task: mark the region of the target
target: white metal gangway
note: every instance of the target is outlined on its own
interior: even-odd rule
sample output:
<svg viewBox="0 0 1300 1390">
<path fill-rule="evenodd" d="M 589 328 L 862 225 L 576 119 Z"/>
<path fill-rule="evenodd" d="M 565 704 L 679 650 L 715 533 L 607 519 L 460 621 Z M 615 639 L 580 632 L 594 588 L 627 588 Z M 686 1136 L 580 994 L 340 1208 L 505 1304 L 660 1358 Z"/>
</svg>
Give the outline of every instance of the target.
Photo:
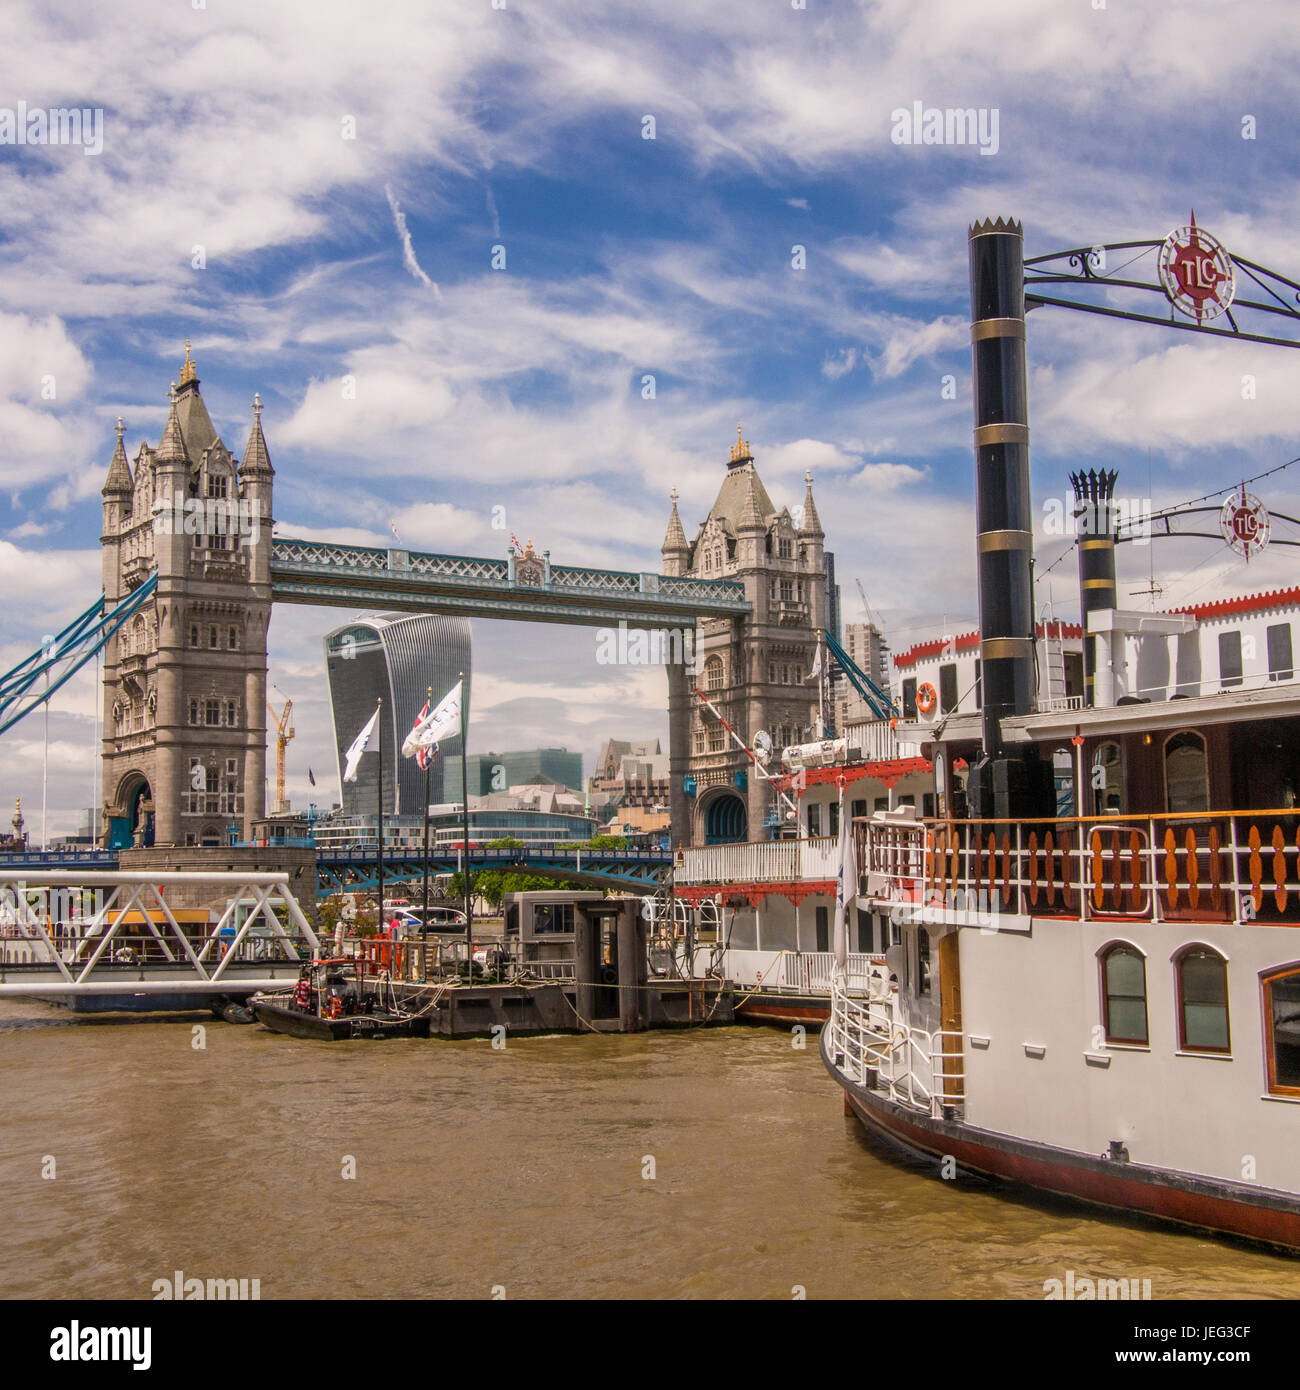
<svg viewBox="0 0 1300 1390">
<path fill-rule="evenodd" d="M 287 873 L 187 872 L 70 872 L 0 870 L 0 996 L 196 995 L 216 996 L 286 987 L 303 960 L 319 953 L 319 941 L 290 889 Z M 211 890 L 207 897 L 227 902 L 217 922 L 186 931 L 165 894 L 173 886 Z"/>
</svg>

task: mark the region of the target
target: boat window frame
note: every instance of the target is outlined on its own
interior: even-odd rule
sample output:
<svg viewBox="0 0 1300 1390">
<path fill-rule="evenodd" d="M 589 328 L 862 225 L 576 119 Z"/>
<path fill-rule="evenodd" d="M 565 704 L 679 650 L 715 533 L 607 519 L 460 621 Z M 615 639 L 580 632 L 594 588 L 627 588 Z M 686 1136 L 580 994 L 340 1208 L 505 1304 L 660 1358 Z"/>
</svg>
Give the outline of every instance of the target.
<svg viewBox="0 0 1300 1390">
<path fill-rule="evenodd" d="M 1115 938 L 1103 945 L 1096 953 L 1098 964 L 1102 1023 L 1106 1045 L 1118 1045 L 1128 1047 L 1150 1047 L 1150 994 L 1147 967 L 1147 955 L 1135 942 L 1121 938 Z M 1142 964 L 1142 996 L 1145 1035 L 1142 1039 L 1122 1037 L 1112 1032 L 1110 1013 L 1111 992 L 1108 987 L 1107 964 L 1109 957 L 1120 950 L 1135 954 Z M 1132 999 L 1138 996 L 1116 995 L 1120 999 Z"/>
<path fill-rule="evenodd" d="M 1290 1086 L 1278 1083 L 1276 1077 L 1276 1048 L 1273 1019 L 1272 985 L 1279 980 L 1295 977 L 1300 978 L 1300 960 L 1286 964 L 1269 968 L 1260 974 L 1261 994 L 1261 1018 L 1263 1025 L 1266 1088 L 1269 1095 L 1300 1099 L 1300 1085 Z"/>
<path fill-rule="evenodd" d="M 1209 760 L 1208 741 L 1204 733 L 1195 727 L 1188 726 L 1170 731 L 1163 741 L 1161 747 L 1161 762 L 1164 808 L 1164 814 L 1209 814 L 1210 807 Z M 1185 735 L 1189 735 L 1199 740 L 1201 748 L 1204 789 L 1204 806 L 1189 812 L 1175 812 L 1170 804 L 1168 772 L 1168 764 L 1171 742 Z"/>
<path fill-rule="evenodd" d="M 1094 815 L 1099 816 L 1124 814 L 1125 798 L 1125 749 L 1123 740 L 1118 737 L 1105 737 L 1091 747 L 1092 758 L 1088 766 L 1089 775 L 1088 779 Z M 1094 782 L 1097 768 L 1108 766 L 1100 761 L 1103 750 L 1114 747 L 1118 755 L 1113 764 L 1118 781 L 1117 789 L 1119 802 L 1116 808 L 1098 806 L 1098 797 L 1105 795 L 1109 788 L 1101 789 L 1095 787 Z"/>
<path fill-rule="evenodd" d="M 1230 985 L 1228 974 L 1229 959 L 1217 948 L 1205 941 L 1193 941 L 1183 944 L 1171 957 L 1174 973 L 1175 1002 L 1178 1030 L 1178 1051 L 1184 1053 L 1225 1057 L 1232 1056 L 1231 1008 Z M 1194 952 L 1206 952 L 1221 963 L 1223 978 L 1223 1008 L 1227 1041 L 1225 1046 L 1217 1047 L 1188 1043 L 1186 1036 L 1186 1021 L 1182 969 L 1184 961 Z"/>
</svg>

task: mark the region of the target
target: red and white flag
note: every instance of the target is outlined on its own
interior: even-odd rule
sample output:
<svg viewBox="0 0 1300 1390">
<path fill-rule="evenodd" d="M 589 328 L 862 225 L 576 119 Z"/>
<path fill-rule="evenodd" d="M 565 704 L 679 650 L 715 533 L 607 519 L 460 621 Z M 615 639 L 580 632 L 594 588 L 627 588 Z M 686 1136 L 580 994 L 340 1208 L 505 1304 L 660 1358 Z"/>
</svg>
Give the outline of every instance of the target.
<svg viewBox="0 0 1300 1390">
<path fill-rule="evenodd" d="M 429 712 L 428 701 L 402 745 L 402 756 L 416 756 L 422 769 L 427 765 L 428 760 L 438 752 L 439 741 L 460 733 L 462 682 L 458 682 L 433 711 Z"/>
<path fill-rule="evenodd" d="M 422 771 L 427 769 L 432 757 L 432 751 L 420 745 L 415 754 L 417 764 Z M 427 719 L 429 711 L 429 704 L 427 700 L 418 716 L 412 730 L 412 736 L 416 734 L 422 722 Z"/>
</svg>

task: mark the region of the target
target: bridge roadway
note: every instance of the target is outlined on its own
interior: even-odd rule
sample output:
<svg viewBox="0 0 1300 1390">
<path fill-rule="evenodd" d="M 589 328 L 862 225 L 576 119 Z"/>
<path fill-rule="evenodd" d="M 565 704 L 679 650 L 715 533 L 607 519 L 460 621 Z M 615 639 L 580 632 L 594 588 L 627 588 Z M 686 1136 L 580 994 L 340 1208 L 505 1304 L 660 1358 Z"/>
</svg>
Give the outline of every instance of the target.
<svg viewBox="0 0 1300 1390">
<path fill-rule="evenodd" d="M 565 850 L 514 848 L 470 850 L 470 870 L 493 869 L 522 872 L 573 881 L 592 888 L 652 891 L 665 877 L 672 860 L 671 850 Z M 317 896 L 343 891 L 374 890 L 377 880 L 377 852 L 374 847 L 342 850 L 317 849 Z M 0 874 L 65 871 L 71 876 L 87 871 L 112 871 L 119 868 L 118 851 L 79 849 L 64 851 L 0 852 Z M 385 855 L 385 883 L 422 880 L 425 869 L 421 853 L 393 850 Z M 460 851 L 430 852 L 429 875 L 457 872 L 462 867 Z M 287 847 L 312 848 L 310 840 L 288 841 Z M 214 860 L 221 851 L 213 850 Z"/>
<path fill-rule="evenodd" d="M 698 619 L 747 617 L 752 612 L 741 582 L 551 565 L 548 554 L 493 559 L 277 538 L 271 543 L 270 572 L 273 601 L 301 604 L 590 625 L 626 623 L 629 627 L 693 629 Z"/>
</svg>

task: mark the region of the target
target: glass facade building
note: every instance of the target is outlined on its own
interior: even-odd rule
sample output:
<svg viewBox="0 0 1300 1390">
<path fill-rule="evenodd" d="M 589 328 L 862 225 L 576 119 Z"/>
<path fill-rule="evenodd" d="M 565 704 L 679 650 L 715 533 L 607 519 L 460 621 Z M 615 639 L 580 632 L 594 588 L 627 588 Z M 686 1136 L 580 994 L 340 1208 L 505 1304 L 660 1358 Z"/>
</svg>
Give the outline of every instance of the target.
<svg viewBox="0 0 1300 1390">
<path fill-rule="evenodd" d="M 544 849 L 559 843 L 589 840 L 597 831 L 597 821 L 581 816 L 524 809 L 470 809 L 470 841 L 473 846 L 505 838 L 521 839 L 529 848 Z M 338 813 L 316 823 L 315 843 L 319 853 L 327 855 L 331 851 L 372 848 L 376 845 L 376 815 Z M 420 855 L 423 843 L 423 817 L 404 815 L 385 819 L 384 834 L 386 852 Z M 458 846 L 463 840 L 463 814 L 442 809 L 430 817 L 430 851 L 443 853 L 448 845 Z"/>
<path fill-rule="evenodd" d="M 583 787 L 583 754 L 560 748 L 549 748 L 496 753 L 472 754 L 466 759 L 470 796 L 486 796 L 543 777 L 549 782 L 577 790 Z M 455 802 L 461 801 L 461 770 L 458 758 L 453 765 L 449 763 L 445 771 L 442 801 Z"/>
<path fill-rule="evenodd" d="M 410 731 L 432 688 L 435 706 L 463 674 L 465 719 L 469 719 L 471 687 L 471 636 L 469 619 L 433 615 L 361 617 L 329 633 L 323 641 L 335 736 L 336 756 L 343 813 L 347 816 L 376 814 L 378 784 L 378 730 L 360 763 L 356 782 L 342 782 L 346 751 L 375 711 L 377 700 L 383 699 L 384 815 L 423 815 L 424 775 L 414 758 L 400 757 L 400 745 Z M 454 763 L 457 789 L 460 783 L 460 739 L 459 735 L 444 741 L 430 771 L 430 804 L 447 800 L 446 773 Z"/>
</svg>

